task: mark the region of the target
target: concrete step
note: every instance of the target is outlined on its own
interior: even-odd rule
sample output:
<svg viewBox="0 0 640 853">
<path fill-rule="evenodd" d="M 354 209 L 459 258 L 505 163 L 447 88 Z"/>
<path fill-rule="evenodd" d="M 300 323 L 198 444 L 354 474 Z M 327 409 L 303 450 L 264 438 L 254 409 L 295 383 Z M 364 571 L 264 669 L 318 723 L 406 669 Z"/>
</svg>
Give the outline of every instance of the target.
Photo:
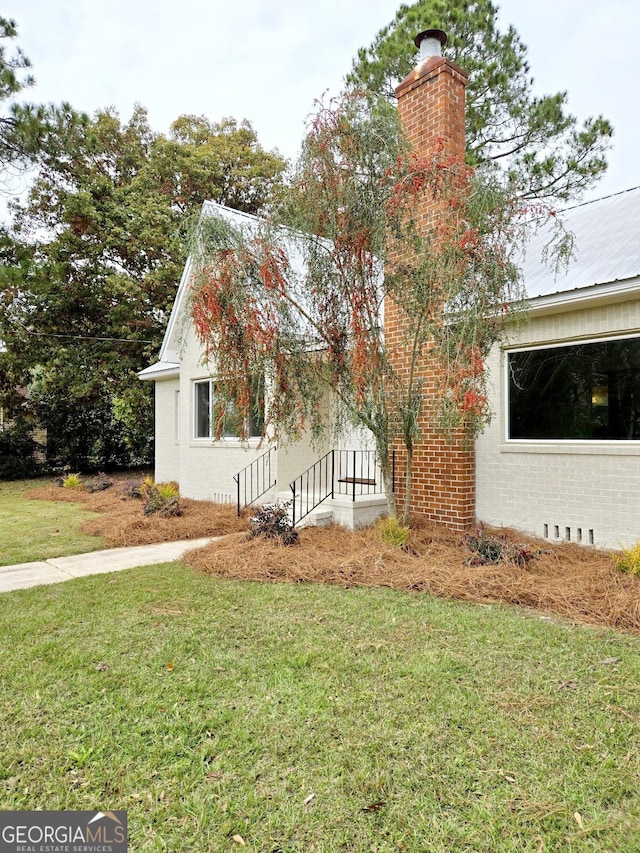
<svg viewBox="0 0 640 853">
<path fill-rule="evenodd" d="M 332 511 L 324 502 L 320 504 L 300 521 L 296 523 L 296 527 L 317 526 L 326 526 L 332 523 L 333 517 Z M 290 503 L 292 499 L 292 495 L 290 491 L 288 493 L 282 492 L 277 494 L 277 500 L 283 504 Z M 288 506 L 289 517 L 292 518 L 293 505 Z M 309 494 L 309 504 L 314 502 L 313 496 Z M 300 512 L 300 500 L 297 503 L 297 511 Z M 303 510 L 306 506 L 306 500 L 302 504 Z"/>
<path fill-rule="evenodd" d="M 333 511 L 330 509 L 326 509 L 321 505 L 316 509 L 303 519 L 299 526 L 308 526 L 325 527 L 330 525 L 333 520 Z"/>
</svg>

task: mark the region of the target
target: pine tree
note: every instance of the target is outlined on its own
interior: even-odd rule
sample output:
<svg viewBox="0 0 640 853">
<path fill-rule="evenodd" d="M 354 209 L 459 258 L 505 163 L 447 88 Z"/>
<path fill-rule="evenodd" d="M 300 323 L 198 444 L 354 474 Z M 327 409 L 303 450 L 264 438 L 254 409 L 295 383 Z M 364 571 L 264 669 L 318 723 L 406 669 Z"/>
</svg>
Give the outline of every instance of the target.
<svg viewBox="0 0 640 853">
<path fill-rule="evenodd" d="M 564 91 L 540 97 L 535 95 L 526 49 L 513 25 L 503 31 L 499 28 L 497 7 L 489 0 L 419 0 L 411 5 L 402 5 L 389 25 L 380 30 L 370 46 L 359 50 L 348 79 L 351 83 L 368 91 L 393 98 L 395 86 L 415 67 L 416 55 L 413 40 L 418 33 L 431 28 L 443 29 L 448 36 L 444 54 L 468 72 L 466 123 L 467 159 L 470 164 L 498 170 L 504 185 L 520 197 L 564 200 L 578 196 L 593 185 L 606 169 L 606 152 L 610 144 L 612 126 L 602 116 L 586 118 L 582 123 L 567 111 L 568 97 Z"/>
</svg>

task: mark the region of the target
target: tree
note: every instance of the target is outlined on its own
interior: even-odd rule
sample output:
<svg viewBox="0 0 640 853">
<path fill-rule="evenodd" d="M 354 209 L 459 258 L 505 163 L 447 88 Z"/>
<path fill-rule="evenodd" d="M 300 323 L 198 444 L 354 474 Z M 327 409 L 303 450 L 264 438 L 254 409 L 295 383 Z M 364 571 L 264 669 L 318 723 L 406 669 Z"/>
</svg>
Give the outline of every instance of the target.
<svg viewBox="0 0 640 853">
<path fill-rule="evenodd" d="M 248 122 L 239 129 L 231 119 L 219 126 L 186 116 L 175 124 L 179 128 L 200 127 L 201 138 L 165 138 L 151 131 L 144 108 L 138 106 L 126 124 L 112 111 L 102 111 L 84 126 L 69 128 L 59 136 L 52 135 L 37 156 L 38 174 L 24 203 L 14 204 L 14 261 L 0 272 L 0 338 L 6 342 L 5 371 L 29 386 L 32 406 L 48 432 L 50 461 L 77 469 L 149 461 L 153 429 L 152 389 L 137 380 L 136 371 L 157 355 L 186 255 L 185 231 L 205 198 L 214 197 L 256 211 L 276 185 L 285 163 L 279 156 L 262 151 Z M 256 187 L 247 191 L 245 171 L 256 171 Z"/>
<path fill-rule="evenodd" d="M 29 60 L 18 47 L 12 55 L 8 53 L 6 41 L 14 39 L 17 35 L 17 27 L 15 21 L 0 16 L 0 101 L 4 104 L 12 99 L 24 89 L 34 85 L 34 77 L 27 72 L 31 64 Z M 3 175 L 11 164 L 21 160 L 24 155 L 24 149 L 20 139 L 22 135 L 18 129 L 20 122 L 20 108 L 14 103 L 9 103 L 0 116 L 0 165 Z"/>
<path fill-rule="evenodd" d="M 402 5 L 389 25 L 380 30 L 370 46 L 359 50 L 348 79 L 372 92 L 392 98 L 395 86 L 415 67 L 415 52 L 410 49 L 418 32 L 439 27 L 447 33 L 446 55 L 468 72 L 466 124 L 468 162 L 497 168 L 510 192 L 525 198 L 565 200 L 579 195 L 594 184 L 606 169 L 605 155 L 613 131 L 609 122 L 601 116 L 586 119 L 582 124 L 567 111 L 567 92 L 538 97 L 533 94 L 527 50 L 513 26 L 502 33 L 498 27 L 497 8 L 490 0 L 420 0 L 410 5 Z"/>
<path fill-rule="evenodd" d="M 169 141 L 157 140 L 164 157 L 173 159 L 175 180 L 173 195 L 174 202 L 184 211 L 200 204 L 205 197 L 238 210 L 251 213 L 260 210 L 273 195 L 281 182 L 284 161 L 277 152 L 267 152 L 259 145 L 256 132 L 248 120 L 238 123 L 235 119 L 228 117 L 219 122 L 212 122 L 203 116 L 183 115 L 172 124 Z M 160 160 L 161 154 L 159 149 L 156 154 Z"/>
<path fill-rule="evenodd" d="M 87 117 L 73 111 L 69 105 L 38 105 L 17 102 L 15 98 L 35 84 L 35 78 L 28 72 L 32 64 L 19 47 L 12 54 L 8 52 L 8 42 L 18 36 L 17 26 L 14 20 L 0 16 L 0 102 L 3 106 L 0 112 L 0 192 L 11 195 L 11 179 L 15 173 L 31 165 L 38 154 L 54 137 L 61 137 L 71 129 L 83 125 Z"/>
<path fill-rule="evenodd" d="M 511 259 L 520 204 L 494 184 L 479 181 L 471 169 L 437 149 L 420 161 L 407 152 L 399 131 L 396 111 L 386 102 L 352 92 L 316 113 L 278 217 L 245 232 L 215 218 L 201 223 L 196 239 L 199 261 L 191 299 L 191 316 L 215 372 L 222 412 L 229 402 L 249 418 L 254 377 L 264 372 L 270 393 L 265 428 L 278 441 L 293 439 L 305 428 L 316 434 L 327 428 L 326 396 L 333 393 L 341 404 L 334 409 L 338 429 L 345 418 L 370 430 L 375 442 L 390 514 L 397 514 L 391 485 L 390 446 L 397 436 L 404 442 L 411 463 L 423 409 L 419 366 L 428 358 L 441 367 L 441 407 L 425 413 L 451 430 L 463 429 L 471 436 L 488 417 L 483 362 L 492 343 L 503 333 L 507 320 L 504 305 L 517 306 L 520 294 L 518 272 Z M 384 302 L 390 299 L 407 315 L 404 334 L 411 370 L 398 371 L 380 319 Z M 424 193 L 436 198 L 447 212 L 439 229 L 421 237 L 416 226 L 417 202 Z M 408 464 L 406 493 L 410 493 L 412 470 Z M 392 269 L 381 276 L 381 263 L 389 261 Z M 403 512 L 407 520 L 409 497 Z"/>
</svg>

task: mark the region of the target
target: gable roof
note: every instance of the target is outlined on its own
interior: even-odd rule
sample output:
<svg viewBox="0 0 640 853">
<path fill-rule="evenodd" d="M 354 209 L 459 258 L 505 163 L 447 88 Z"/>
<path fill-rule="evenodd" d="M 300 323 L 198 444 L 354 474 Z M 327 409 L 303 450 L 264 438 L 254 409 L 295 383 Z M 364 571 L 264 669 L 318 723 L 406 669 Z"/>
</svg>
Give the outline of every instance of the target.
<svg viewBox="0 0 640 853">
<path fill-rule="evenodd" d="M 193 258 L 190 254 L 186 262 L 177 291 L 161 347 L 158 361 L 138 373 L 139 379 L 152 379 L 167 378 L 178 374 L 180 363 L 180 355 L 183 330 L 180 324 L 182 305 L 187 294 L 193 266 Z M 202 206 L 199 220 L 216 215 L 222 216 L 236 226 L 255 227 L 259 220 L 254 216 L 224 206 L 212 201 L 205 201 Z"/>
<path fill-rule="evenodd" d="M 183 304 L 188 295 L 194 259 L 191 254 L 187 260 L 178 288 L 161 347 L 158 361 L 137 373 L 139 379 L 146 380 L 164 379 L 179 376 L 180 354 L 183 342 L 184 328 Z M 249 235 L 258 232 L 262 220 L 256 216 L 230 208 L 213 201 L 205 201 L 202 206 L 199 221 L 214 216 L 220 217 Z M 289 249 L 289 258 L 293 272 L 301 273 L 305 265 L 301 247 L 296 244 L 295 233 L 284 229 Z"/>
<path fill-rule="evenodd" d="M 564 298 L 570 301 L 585 296 L 585 289 L 608 287 L 617 291 L 639 286 L 640 268 L 640 186 L 619 193 L 572 207 L 560 213 L 561 220 L 574 238 L 573 256 L 565 270 L 563 266 L 557 274 L 550 265 L 543 263 L 543 251 L 550 238 L 550 229 L 543 228 L 528 241 L 522 268 L 524 285 L 529 298 L 534 301 L 546 297 L 556 297 L 555 303 Z"/>
<path fill-rule="evenodd" d="M 523 282 L 533 310 L 549 311 L 587 301 L 635 296 L 640 290 L 640 186 L 610 196 L 580 204 L 560 212 L 564 226 L 574 237 L 573 256 L 566 267 L 557 272 L 542 260 L 551 236 L 551 228 L 542 228 L 528 240 L 522 263 Z M 190 256 L 185 266 L 168 323 L 158 361 L 138 373 L 139 378 L 150 380 L 178 376 L 183 331 L 180 325 L 182 306 L 188 292 L 193 260 Z M 201 218 L 218 215 L 237 226 L 254 230 L 260 222 L 259 218 L 206 200 L 202 206 Z M 296 265 L 304 264 L 300 255 Z"/>
</svg>

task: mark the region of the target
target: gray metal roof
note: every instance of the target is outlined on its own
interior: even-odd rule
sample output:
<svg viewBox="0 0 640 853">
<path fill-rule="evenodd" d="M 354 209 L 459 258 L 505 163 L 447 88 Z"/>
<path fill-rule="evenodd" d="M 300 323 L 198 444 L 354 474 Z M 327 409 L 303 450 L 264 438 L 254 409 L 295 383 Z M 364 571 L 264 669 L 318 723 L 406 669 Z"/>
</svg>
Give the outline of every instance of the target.
<svg viewBox="0 0 640 853">
<path fill-rule="evenodd" d="M 566 229 L 574 235 L 573 256 L 566 269 L 563 265 L 557 273 L 552 264 L 543 262 L 543 249 L 549 243 L 550 230 L 544 227 L 528 241 L 525 258 L 522 265 L 523 280 L 529 298 L 563 293 L 598 285 L 611 284 L 640 276 L 640 186 L 620 193 L 578 205 L 559 213 Z"/>
</svg>

